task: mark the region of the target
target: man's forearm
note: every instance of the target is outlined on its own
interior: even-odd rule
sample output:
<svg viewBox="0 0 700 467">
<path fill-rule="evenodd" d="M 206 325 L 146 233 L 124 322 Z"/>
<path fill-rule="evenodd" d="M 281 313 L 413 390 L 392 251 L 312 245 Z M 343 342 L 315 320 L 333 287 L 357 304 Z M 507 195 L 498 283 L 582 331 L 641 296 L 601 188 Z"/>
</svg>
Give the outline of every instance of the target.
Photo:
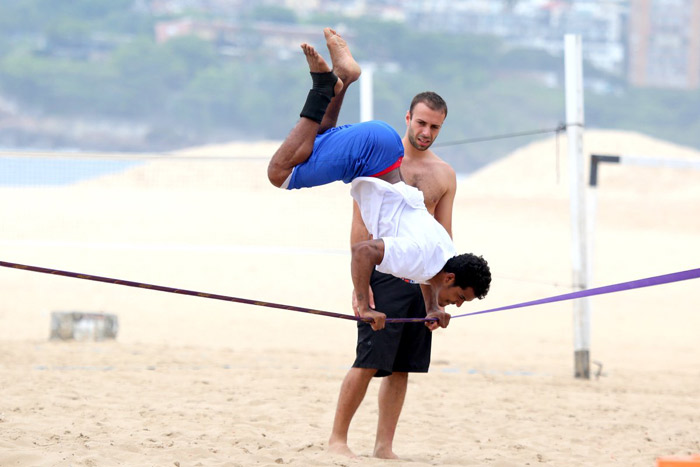
<svg viewBox="0 0 700 467">
<path fill-rule="evenodd" d="M 426 313 L 429 313 L 433 311 L 442 309 L 438 305 L 437 301 L 433 287 L 429 284 L 420 284 L 421 289 L 424 299 L 425 303 Z"/>
<path fill-rule="evenodd" d="M 433 331 L 440 327 L 445 328 L 449 323 L 450 319 L 450 315 L 444 311 L 444 307 L 440 306 L 438 302 L 436 293 L 432 286 L 428 284 L 421 284 L 421 289 L 425 301 L 426 309 L 426 317 L 433 319 L 435 321 L 429 321 L 425 323 L 428 328 Z"/>
<path fill-rule="evenodd" d="M 351 275 L 360 313 L 369 308 L 369 290 L 371 273 L 375 266 L 380 263 L 383 256 L 383 242 L 379 240 L 368 241 L 360 242 L 352 246 L 351 271 Z"/>
<path fill-rule="evenodd" d="M 369 302 L 369 290 L 371 273 L 376 265 L 382 262 L 384 251 L 384 242 L 381 240 L 369 240 L 352 245 L 351 274 L 357 302 L 357 311 L 362 318 L 369 318 L 372 329 L 376 331 L 383 329 L 385 325 L 386 314 L 370 309 Z"/>
</svg>

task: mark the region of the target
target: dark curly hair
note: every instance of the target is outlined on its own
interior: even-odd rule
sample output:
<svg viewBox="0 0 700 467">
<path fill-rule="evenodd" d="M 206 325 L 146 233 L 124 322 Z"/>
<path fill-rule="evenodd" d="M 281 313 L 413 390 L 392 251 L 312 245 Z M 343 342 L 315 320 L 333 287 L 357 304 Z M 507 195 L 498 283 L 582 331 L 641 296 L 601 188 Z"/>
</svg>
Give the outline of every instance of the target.
<svg viewBox="0 0 700 467">
<path fill-rule="evenodd" d="M 491 281 L 491 273 L 487 262 L 483 257 L 468 253 L 452 257 L 447 262 L 442 271 L 455 274 L 455 285 L 461 288 L 471 287 L 474 291 L 475 297 L 482 299 L 486 296 L 489 290 Z"/>
</svg>

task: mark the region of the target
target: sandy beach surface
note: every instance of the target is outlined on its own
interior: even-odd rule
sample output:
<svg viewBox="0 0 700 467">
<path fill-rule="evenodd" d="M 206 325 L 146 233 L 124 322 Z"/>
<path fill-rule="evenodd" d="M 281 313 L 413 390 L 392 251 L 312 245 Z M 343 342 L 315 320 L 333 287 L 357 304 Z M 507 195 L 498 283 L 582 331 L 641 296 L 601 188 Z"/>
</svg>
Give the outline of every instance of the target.
<svg viewBox="0 0 700 467">
<path fill-rule="evenodd" d="M 536 466 L 654 466 L 657 457 L 700 453 L 700 282 L 693 280 L 591 297 L 591 380 L 574 379 L 573 303 L 569 301 L 453 319 L 448 328 L 435 332 L 431 372 L 412 376 L 394 444 L 399 462 L 371 458 L 376 426 L 378 381 L 374 381 L 351 426 L 349 444 L 358 456 L 355 460 L 326 453 L 340 383 L 354 358 L 355 322 L 348 320 L 10 269 L 0 267 L 0 466 L 268 466 L 279 465 Z M 337 184 L 289 193 L 272 187 L 266 180 L 266 162 L 276 142 L 197 147 L 170 158 L 154 158 L 116 173 L 61 186 L 0 186 L 0 260 L 4 261 L 348 314 L 352 314 L 348 251 L 351 204 L 348 185 Z M 495 277 L 487 298 L 447 310 L 456 315 L 572 292 L 571 227 L 566 139 L 541 139 L 472 175 L 459 178 L 453 229 L 457 250 L 484 255 Z M 700 267 L 700 170 L 607 165 L 601 167 L 594 222 L 592 288 Z M 634 133 L 587 130 L 584 152 L 699 161 L 699 152 Z M 119 316 L 118 338 L 99 342 L 49 340 L 52 311 L 104 312 Z"/>
</svg>

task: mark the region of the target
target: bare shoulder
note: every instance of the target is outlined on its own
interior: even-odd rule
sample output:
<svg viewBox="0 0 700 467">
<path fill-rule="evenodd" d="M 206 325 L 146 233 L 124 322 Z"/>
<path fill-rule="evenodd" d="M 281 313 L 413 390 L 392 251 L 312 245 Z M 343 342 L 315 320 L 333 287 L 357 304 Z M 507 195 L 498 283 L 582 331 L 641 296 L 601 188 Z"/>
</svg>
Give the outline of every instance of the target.
<svg viewBox="0 0 700 467">
<path fill-rule="evenodd" d="M 454 173 L 453 168 L 448 163 L 431 151 L 423 152 L 420 157 L 405 157 L 402 164 L 402 168 L 407 166 L 412 168 L 412 170 L 423 170 L 427 169 L 434 170 L 438 170 L 441 172 Z"/>
<path fill-rule="evenodd" d="M 448 163 L 433 153 L 431 153 L 433 157 L 430 158 L 431 168 L 435 173 L 436 177 L 440 177 L 442 183 L 448 183 L 451 181 L 456 179 L 456 173 L 453 167 Z"/>
<path fill-rule="evenodd" d="M 434 214 L 437 205 L 445 198 L 452 198 L 456 190 L 456 174 L 453 168 L 446 162 L 431 152 L 426 152 L 419 158 L 405 160 L 401 168 L 401 172 L 407 184 L 414 186 L 423 192 L 425 203 L 428 210 Z"/>
</svg>

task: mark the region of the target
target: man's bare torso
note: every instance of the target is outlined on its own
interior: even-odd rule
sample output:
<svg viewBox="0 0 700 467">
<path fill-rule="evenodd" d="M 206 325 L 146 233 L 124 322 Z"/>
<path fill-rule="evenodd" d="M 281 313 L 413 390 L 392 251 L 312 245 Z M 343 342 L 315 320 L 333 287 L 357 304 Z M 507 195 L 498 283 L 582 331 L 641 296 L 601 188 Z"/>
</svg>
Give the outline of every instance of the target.
<svg viewBox="0 0 700 467">
<path fill-rule="evenodd" d="M 445 162 L 440 159 L 431 152 L 429 154 L 425 153 L 421 154 L 421 159 L 413 159 L 406 156 L 402 162 L 401 169 L 402 176 L 406 184 L 416 187 L 423 193 L 426 207 L 430 213 L 434 215 L 436 206 L 448 190 L 450 186 L 450 181 L 454 176 L 451 167 Z"/>
</svg>

